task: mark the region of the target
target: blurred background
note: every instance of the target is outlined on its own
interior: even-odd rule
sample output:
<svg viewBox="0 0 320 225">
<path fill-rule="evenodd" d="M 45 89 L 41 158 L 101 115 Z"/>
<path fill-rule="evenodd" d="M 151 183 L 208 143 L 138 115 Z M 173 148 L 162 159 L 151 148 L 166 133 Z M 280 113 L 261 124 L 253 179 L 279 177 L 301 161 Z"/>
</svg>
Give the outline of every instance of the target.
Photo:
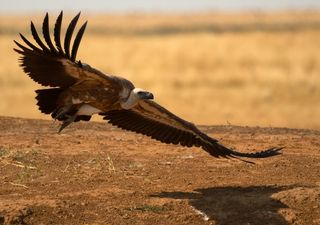
<svg viewBox="0 0 320 225">
<path fill-rule="evenodd" d="M 51 118 L 40 113 L 36 106 L 34 89 L 41 88 L 25 75 L 19 67 L 18 56 L 13 50 L 14 45 L 13 40 L 19 40 L 19 31 L 30 38 L 30 20 L 34 21 L 40 31 L 45 12 L 50 12 L 50 22 L 52 27 L 60 10 L 65 10 L 64 29 L 68 20 L 81 10 L 82 14 L 79 22 L 89 21 L 77 58 L 106 73 L 124 76 L 139 86 L 154 93 L 156 101 L 180 116 L 197 124 L 213 125 L 222 124 L 320 129 L 320 0 L 267 1 L 245 0 L 239 1 L 183 0 L 140 0 L 106 1 L 93 0 L 63 1 L 46 1 L 0 0 L 0 115 L 31 118 Z"/>
</svg>

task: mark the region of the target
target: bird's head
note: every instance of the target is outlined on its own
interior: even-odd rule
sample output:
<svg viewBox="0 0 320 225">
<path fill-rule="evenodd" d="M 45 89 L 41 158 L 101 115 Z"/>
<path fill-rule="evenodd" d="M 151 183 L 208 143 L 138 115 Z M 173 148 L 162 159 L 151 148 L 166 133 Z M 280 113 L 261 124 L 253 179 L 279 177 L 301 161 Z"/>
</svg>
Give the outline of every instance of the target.
<svg viewBox="0 0 320 225">
<path fill-rule="evenodd" d="M 138 100 L 139 99 L 141 100 L 148 99 L 152 99 L 154 98 L 153 94 L 140 88 L 135 88 L 132 90 L 132 94 L 136 96 Z"/>
<path fill-rule="evenodd" d="M 141 100 L 154 99 L 154 98 L 153 94 L 140 88 L 134 88 L 130 93 L 128 98 L 121 102 L 121 107 L 125 109 L 130 109 L 136 105 Z"/>
</svg>

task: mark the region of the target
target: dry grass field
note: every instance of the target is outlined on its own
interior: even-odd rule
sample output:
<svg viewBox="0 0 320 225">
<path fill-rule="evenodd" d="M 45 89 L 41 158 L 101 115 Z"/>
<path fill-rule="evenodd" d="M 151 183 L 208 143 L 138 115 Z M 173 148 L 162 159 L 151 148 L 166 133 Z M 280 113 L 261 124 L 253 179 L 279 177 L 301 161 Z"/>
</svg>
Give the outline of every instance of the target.
<svg viewBox="0 0 320 225">
<path fill-rule="evenodd" d="M 309 128 L 320 129 L 320 124 L 320 13 L 315 12 L 296 13 L 244 14 L 165 15 L 145 15 L 109 16 L 84 14 L 80 21 L 89 20 L 89 25 L 78 54 L 79 59 L 107 73 L 121 75 L 131 80 L 138 86 L 153 92 L 157 101 L 178 115 L 199 124 L 225 124 L 259 126 Z M 40 27 L 42 15 L 29 15 L 27 16 L 0 16 L 0 115 L 35 118 L 48 118 L 40 114 L 35 105 L 34 89 L 39 87 L 21 71 L 18 66 L 17 55 L 13 50 L 13 39 L 19 40 L 18 31 L 30 36 L 28 29 L 31 18 Z M 54 13 L 51 17 L 51 26 L 56 15 Z"/>
</svg>

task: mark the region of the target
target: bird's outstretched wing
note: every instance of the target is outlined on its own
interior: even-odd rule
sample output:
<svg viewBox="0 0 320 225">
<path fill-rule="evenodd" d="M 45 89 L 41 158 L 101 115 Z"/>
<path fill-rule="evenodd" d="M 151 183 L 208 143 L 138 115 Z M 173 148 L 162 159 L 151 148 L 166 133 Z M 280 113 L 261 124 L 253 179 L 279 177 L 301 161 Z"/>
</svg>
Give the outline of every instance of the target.
<svg viewBox="0 0 320 225">
<path fill-rule="evenodd" d="M 235 151 L 224 146 L 218 143 L 218 141 L 208 136 L 199 130 L 195 125 L 180 118 L 175 115 L 155 102 L 150 100 L 141 101 L 137 106 L 129 110 L 114 110 L 100 114 L 111 124 L 123 129 L 132 131 L 146 135 L 152 138 L 165 143 L 178 144 L 189 147 L 194 146 L 201 147 L 211 155 L 217 157 L 231 157 L 236 156 L 252 158 L 262 158 L 280 154 L 281 148 L 270 148 L 270 149 L 254 153 L 244 153 Z"/>
<path fill-rule="evenodd" d="M 62 47 L 60 36 L 61 36 L 61 29 L 63 14 L 62 10 L 57 19 L 54 28 L 54 45 L 50 36 L 49 25 L 49 17 L 47 12 L 42 25 L 42 31 L 45 42 L 42 41 L 32 21 L 31 24 L 31 33 L 38 46 L 34 45 L 25 37 L 20 32 L 20 36 L 27 46 L 27 47 L 14 40 L 19 49 L 13 49 L 23 56 L 20 59 L 21 65 L 26 73 L 35 81 L 43 86 L 58 87 L 67 87 L 72 85 L 82 79 L 91 79 L 107 83 L 108 77 L 102 73 L 86 64 L 81 63 L 81 61 L 76 61 L 76 57 L 79 45 L 85 30 L 87 22 L 83 24 L 76 35 L 71 50 L 70 45 L 73 33 L 80 15 L 80 12 L 74 17 L 67 28 L 64 40 L 64 46 Z"/>
</svg>

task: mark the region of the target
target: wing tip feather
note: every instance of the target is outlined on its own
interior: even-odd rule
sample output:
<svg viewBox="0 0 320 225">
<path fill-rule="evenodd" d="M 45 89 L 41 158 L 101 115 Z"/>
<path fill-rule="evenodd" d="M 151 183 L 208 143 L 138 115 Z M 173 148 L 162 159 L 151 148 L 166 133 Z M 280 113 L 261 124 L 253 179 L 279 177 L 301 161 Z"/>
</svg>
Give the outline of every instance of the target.
<svg viewBox="0 0 320 225">
<path fill-rule="evenodd" d="M 58 53 L 56 49 L 51 40 L 49 24 L 49 16 L 48 12 L 47 12 L 43 21 L 42 26 L 42 31 L 44 39 L 50 50 L 50 53 L 55 54 L 57 54 Z"/>
<path fill-rule="evenodd" d="M 87 24 L 88 21 L 86 21 L 80 28 L 77 34 L 72 47 L 71 56 L 71 60 L 74 61 L 76 60 L 76 57 L 79 46 L 86 28 Z"/>
<path fill-rule="evenodd" d="M 34 39 L 40 47 L 41 47 L 42 51 L 46 52 L 50 52 L 50 51 L 47 46 L 43 43 L 39 36 L 37 31 L 33 22 L 31 20 L 31 32 Z"/>
<path fill-rule="evenodd" d="M 61 38 L 60 36 L 61 32 L 61 28 L 63 17 L 63 10 L 61 10 L 56 20 L 54 27 L 54 38 L 55 44 L 58 50 L 60 55 L 65 56 L 65 54 L 61 45 Z"/>
<path fill-rule="evenodd" d="M 68 26 L 65 37 L 64 42 L 64 46 L 65 56 L 69 59 L 71 59 L 70 46 L 71 39 L 75 28 L 81 13 L 80 11 L 71 21 Z"/>
<path fill-rule="evenodd" d="M 276 147 L 270 148 L 266 150 L 250 153 L 241 152 L 235 151 L 231 149 L 227 148 L 222 145 L 218 145 L 222 147 L 222 152 L 223 150 L 224 155 L 240 157 L 253 158 L 266 158 L 274 156 L 280 155 L 283 153 L 280 151 L 286 147 Z"/>
<path fill-rule="evenodd" d="M 33 21 L 30 21 L 30 27 L 33 38 L 38 45 L 37 46 L 31 43 L 23 34 L 19 33 L 20 36 L 27 46 L 31 48 L 30 51 L 35 51 L 45 53 L 58 54 L 70 60 L 75 61 L 76 56 L 82 36 L 89 21 L 85 21 L 79 30 L 76 37 L 72 47 L 72 51 L 70 53 L 70 42 L 72 38 L 73 33 L 79 18 L 81 14 L 80 10 L 68 25 L 64 40 L 64 48 L 62 48 L 60 38 L 62 22 L 64 12 L 65 11 L 61 10 L 56 20 L 54 27 L 54 34 L 53 34 L 55 45 L 51 41 L 49 30 L 49 13 L 46 11 L 42 26 L 42 30 L 44 41 L 40 38 L 35 25 Z M 23 50 L 28 49 L 19 43 L 15 42 L 17 46 Z"/>
</svg>

